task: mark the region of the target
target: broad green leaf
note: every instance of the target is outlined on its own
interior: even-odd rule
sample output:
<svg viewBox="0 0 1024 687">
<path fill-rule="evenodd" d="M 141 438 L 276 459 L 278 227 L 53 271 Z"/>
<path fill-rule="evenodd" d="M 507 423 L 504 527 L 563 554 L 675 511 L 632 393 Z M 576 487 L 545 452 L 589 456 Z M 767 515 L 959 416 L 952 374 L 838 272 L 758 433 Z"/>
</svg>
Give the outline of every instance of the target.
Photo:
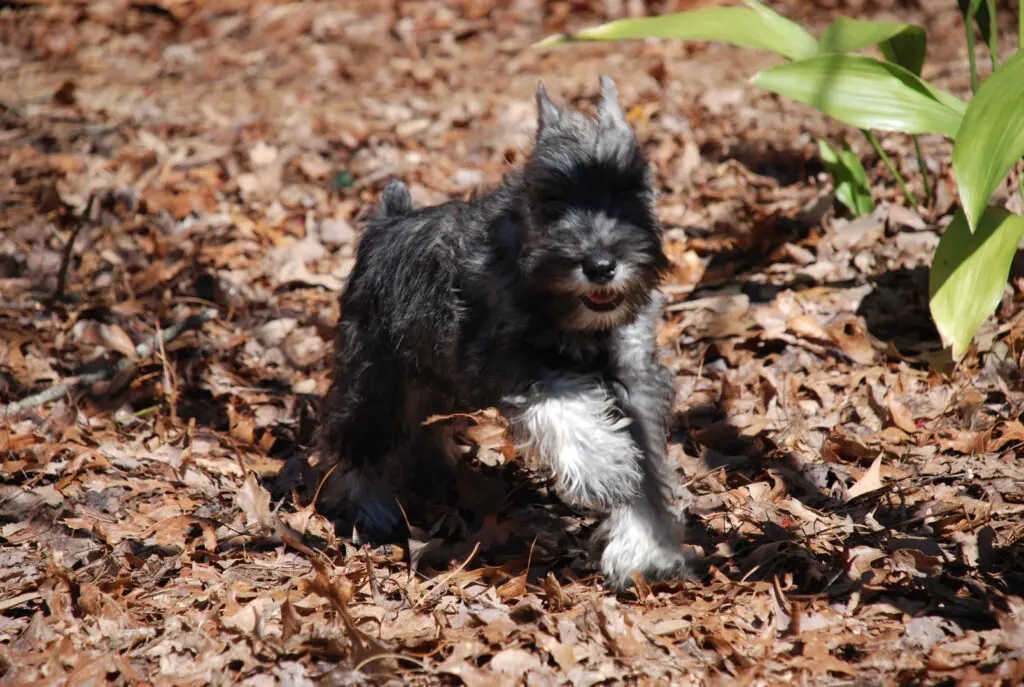
<svg viewBox="0 0 1024 687">
<path fill-rule="evenodd" d="M 819 41 L 819 50 L 822 54 L 851 52 L 877 44 L 885 57 L 919 76 L 925 58 L 927 39 L 924 29 L 916 25 L 905 23 L 859 20 L 840 16 L 826 28 Z"/>
<path fill-rule="evenodd" d="M 667 15 L 620 20 L 582 30 L 576 33 L 551 36 L 537 44 L 539 48 L 579 41 L 615 41 L 651 38 L 720 41 L 743 47 L 766 50 L 790 59 L 801 59 L 817 53 L 817 43 L 813 36 L 798 25 L 762 6 L 761 9 L 737 7 L 708 8 Z"/>
<path fill-rule="evenodd" d="M 939 101 L 958 114 L 961 119 L 967 108 L 967 103 L 951 93 L 943 89 L 936 87 L 928 82 L 922 80 L 922 82 Z"/>
<path fill-rule="evenodd" d="M 888 40 L 879 43 L 880 50 L 886 59 L 907 69 L 916 75 L 920 77 L 926 54 L 927 42 L 925 31 L 919 27 L 913 27 L 913 29 L 898 33 Z"/>
<path fill-rule="evenodd" d="M 818 139 L 820 156 L 827 170 L 832 177 L 837 199 L 855 216 L 861 216 L 869 214 L 874 210 L 874 206 L 866 173 L 859 159 L 844 141 L 841 154 L 833 148 L 823 139 Z"/>
<path fill-rule="evenodd" d="M 844 139 L 840 151 L 840 156 L 845 166 L 852 174 L 855 181 L 863 188 L 870 189 L 870 183 L 865 170 L 860 159 Z"/>
<path fill-rule="evenodd" d="M 743 0 L 744 4 L 757 14 L 763 21 L 766 29 L 790 43 L 786 52 L 780 50 L 774 51 L 790 60 L 806 59 L 818 53 L 817 42 L 812 35 L 799 24 L 790 20 L 757 0 Z"/>
<path fill-rule="evenodd" d="M 931 265 L 929 290 L 931 314 L 945 346 L 952 345 L 954 358 L 959 358 L 967 349 L 976 331 L 997 308 L 1006 284 L 1011 264 L 1024 232 L 1024 216 L 1012 214 L 1004 209 L 990 206 L 984 210 L 974 234 L 970 232 L 964 213 L 959 210 L 941 238 Z"/>
<path fill-rule="evenodd" d="M 962 115 L 956 103 L 964 104 L 947 93 L 948 99 L 938 94 L 937 89 L 900 66 L 867 57 L 851 55 L 822 55 L 810 59 L 782 64 L 757 74 L 752 81 L 757 86 L 812 106 L 840 121 L 861 128 L 912 133 L 940 133 L 955 139 Z"/>
<path fill-rule="evenodd" d="M 991 195 L 1015 162 L 1024 156 L 1024 52 L 1018 52 L 1008 60 L 982 84 L 968 106 L 962 122 L 960 132 L 953 149 L 952 164 L 962 204 L 972 230 L 977 225 L 978 218 L 987 205 Z"/>
</svg>

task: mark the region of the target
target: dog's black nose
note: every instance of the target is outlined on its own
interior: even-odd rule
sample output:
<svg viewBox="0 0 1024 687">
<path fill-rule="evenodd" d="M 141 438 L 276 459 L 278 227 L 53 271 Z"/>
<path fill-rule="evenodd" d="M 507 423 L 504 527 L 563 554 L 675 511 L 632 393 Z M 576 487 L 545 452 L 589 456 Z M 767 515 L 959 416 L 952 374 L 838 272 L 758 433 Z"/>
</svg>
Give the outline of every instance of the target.
<svg viewBox="0 0 1024 687">
<path fill-rule="evenodd" d="M 609 282 L 613 277 L 617 267 L 616 261 L 613 257 L 606 255 L 592 255 L 586 257 L 582 264 L 582 268 L 585 275 L 589 280 L 595 283 L 602 284 Z"/>
</svg>

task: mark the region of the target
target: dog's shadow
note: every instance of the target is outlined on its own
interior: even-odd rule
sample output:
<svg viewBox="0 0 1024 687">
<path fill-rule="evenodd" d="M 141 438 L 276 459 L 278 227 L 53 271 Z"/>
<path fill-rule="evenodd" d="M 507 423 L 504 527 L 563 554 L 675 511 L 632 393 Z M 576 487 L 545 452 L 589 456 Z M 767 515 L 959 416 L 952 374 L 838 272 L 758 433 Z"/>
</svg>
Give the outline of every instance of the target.
<svg viewBox="0 0 1024 687">
<path fill-rule="evenodd" d="M 471 444 L 466 457 L 460 461 L 447 487 L 424 489 L 401 504 L 408 527 L 407 535 L 392 543 L 403 547 L 406 559 L 419 577 L 430 577 L 460 567 L 483 570 L 484 577 L 496 584 L 525 574 L 528 584 L 538 584 L 551 572 L 564 584 L 593 574 L 591 538 L 596 522 L 565 505 L 554 493 L 552 482 L 524 467 L 517 459 L 493 466 L 479 460 Z M 317 493 L 317 476 L 307 463 L 311 452 L 292 442 L 281 471 L 264 482 L 274 500 L 297 498 L 296 508 L 312 502 Z M 353 523 L 337 519 L 332 520 L 336 536 L 349 543 L 360 544 Z M 327 542 L 306 542 L 316 549 Z"/>
<path fill-rule="evenodd" d="M 416 574 L 427 577 L 462 567 L 468 570 L 482 570 L 485 578 L 497 584 L 514 577 L 525 576 L 527 584 L 540 586 L 549 573 L 563 586 L 597 575 L 594 534 L 601 517 L 565 505 L 554 492 L 552 482 L 516 460 L 492 466 L 478 460 L 470 445 L 467 459 L 460 462 L 449 488 L 419 495 L 415 500 L 401 504 L 409 525 L 408 539 L 400 542 Z M 808 574 L 799 582 L 802 588 L 813 589 L 815 577 L 808 565 L 814 555 L 782 528 L 767 523 L 759 534 L 723 535 L 704 525 L 701 514 L 688 518 L 686 542 L 703 552 L 694 558 L 694 577 L 704 579 L 711 565 L 738 579 L 768 579 L 786 568 Z M 672 439 L 690 453 L 703 455 L 708 468 L 728 468 L 730 483 L 750 483 L 760 478 L 776 461 L 765 456 L 764 445 L 742 436 L 724 420 L 724 415 L 715 408 L 695 407 L 674 418 Z M 308 465 L 309 452 L 298 442 L 288 439 L 288 456 L 272 450 L 285 460 L 281 471 L 265 483 L 275 501 L 297 495 L 299 508 L 315 499 L 318 483 L 314 472 Z M 822 496 L 810 492 L 808 486 L 795 479 L 785 489 L 812 504 L 820 504 Z M 353 523 L 334 520 L 336 536 L 353 543 Z M 725 547 L 738 553 L 727 563 L 715 554 Z M 309 435 L 301 422 L 294 426 L 296 437 Z M 679 486 L 693 475 L 678 474 Z M 713 450 L 699 443 L 695 437 L 714 445 Z M 315 548 L 327 542 L 306 542 Z M 315 412 L 304 417 L 313 423 Z"/>
</svg>

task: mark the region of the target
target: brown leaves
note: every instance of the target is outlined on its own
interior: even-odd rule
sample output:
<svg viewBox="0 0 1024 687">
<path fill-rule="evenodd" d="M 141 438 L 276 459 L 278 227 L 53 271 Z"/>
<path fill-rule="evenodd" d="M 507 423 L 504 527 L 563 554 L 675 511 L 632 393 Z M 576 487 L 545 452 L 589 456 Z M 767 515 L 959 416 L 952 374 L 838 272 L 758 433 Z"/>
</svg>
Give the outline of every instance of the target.
<svg viewBox="0 0 1024 687">
<path fill-rule="evenodd" d="M 847 136 L 845 128 L 738 85 L 750 69 L 746 52 L 664 41 L 539 54 L 526 48 L 545 32 L 643 12 L 644 2 L 410 2 L 397 15 L 368 0 L 320 3 L 169 2 L 35 3 L 0 13 L 7 71 L 0 153 L 0 405 L 120 359 L 133 365 L 117 382 L 59 396 L 0 426 L 0 627 L 7 683 L 328 683 L 460 681 L 469 685 L 651 683 L 1020 682 L 1022 557 L 1021 286 L 1017 279 L 972 356 L 953 369 L 927 316 L 927 267 L 954 198 L 940 177 L 937 207 L 910 211 L 868 147 L 861 149 L 880 210 L 868 219 L 837 218 L 813 148 L 813 138 Z M 664 585 L 637 577 L 635 590 L 616 597 L 601 588 L 585 553 L 595 522 L 551 499 L 549 485 L 520 458 L 495 410 L 437 419 L 473 465 L 456 477 L 457 500 L 410 510 L 411 538 L 393 547 L 360 546 L 310 505 L 317 486 L 303 466 L 316 436 L 316 399 L 326 390 L 337 303 L 367 217 L 390 176 L 406 180 L 418 205 L 458 198 L 497 180 L 530 148 L 536 78 L 567 100 L 591 106 L 596 74 L 611 69 L 655 171 L 670 268 L 664 287 L 671 303 L 657 338 L 676 377 L 672 486 L 690 488 L 691 551 L 708 557 L 708 574 Z M 945 87 L 966 92 L 958 41 L 956 8 L 914 9 L 929 28 L 936 73 L 952 75 Z M 213 304 L 218 320 L 136 360 L 136 342 Z M 822 22 L 819 9 L 785 1 L 778 9 L 794 19 Z M 887 138 L 882 143 L 901 167 L 915 156 L 906 140 Z M 948 167 L 948 145 L 924 138 L 926 159 Z M 64 285 L 54 300 L 63 257 L 68 256 Z"/>
</svg>

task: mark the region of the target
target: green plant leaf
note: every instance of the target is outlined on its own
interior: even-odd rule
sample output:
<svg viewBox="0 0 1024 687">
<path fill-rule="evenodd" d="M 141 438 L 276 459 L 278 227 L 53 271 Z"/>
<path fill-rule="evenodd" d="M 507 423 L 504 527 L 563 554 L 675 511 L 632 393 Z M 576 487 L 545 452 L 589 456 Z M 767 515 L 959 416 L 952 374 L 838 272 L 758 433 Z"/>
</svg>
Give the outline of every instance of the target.
<svg viewBox="0 0 1024 687">
<path fill-rule="evenodd" d="M 877 44 L 885 57 L 919 76 L 926 55 L 927 39 L 924 29 L 916 25 L 905 23 L 860 20 L 844 17 L 840 17 L 831 23 L 824 31 L 819 41 L 819 50 L 821 54 L 837 53 L 848 53 Z"/>
<path fill-rule="evenodd" d="M 959 210 L 941 238 L 931 265 L 929 290 L 931 314 L 945 346 L 952 345 L 954 358 L 959 358 L 967 349 L 976 331 L 997 308 L 1006 284 L 1011 264 L 1024 232 L 1024 216 L 1012 214 L 1004 209 L 990 206 L 985 209 L 974 233 L 970 233 L 964 212 Z"/>
<path fill-rule="evenodd" d="M 823 55 L 800 61 L 782 64 L 756 74 L 752 81 L 757 86 L 812 106 L 840 121 L 861 128 L 912 133 L 940 133 L 955 139 L 965 105 L 950 94 L 941 95 L 941 91 L 898 65 L 867 57 L 851 55 Z"/>
<path fill-rule="evenodd" d="M 817 54 L 817 42 L 812 35 L 797 24 L 758 3 L 748 2 L 749 7 L 727 7 L 702 9 L 667 15 L 615 21 L 569 34 L 551 36 L 538 43 L 536 47 L 548 47 L 579 41 L 615 41 L 651 38 L 720 41 L 743 47 L 766 50 L 790 59 L 801 59 Z"/>
<path fill-rule="evenodd" d="M 967 107 L 967 103 L 951 93 L 922 80 L 922 82 L 939 101 L 957 114 L 962 119 Z"/>
<path fill-rule="evenodd" d="M 786 52 L 779 50 L 773 51 L 791 60 L 800 60 L 813 56 L 818 53 L 817 42 L 811 34 L 799 24 L 790 20 L 757 0 L 743 0 L 744 4 L 759 16 L 764 23 L 765 28 L 778 37 L 789 42 Z"/>
<path fill-rule="evenodd" d="M 1024 56 L 1024 52 L 1018 52 L 982 83 L 966 110 L 952 154 L 952 164 L 962 204 L 971 228 L 975 228 L 980 215 L 987 205 L 991 195 L 1015 162 L 1024 155 Z"/>
<path fill-rule="evenodd" d="M 827 170 L 832 177 L 837 199 L 855 216 L 861 216 L 869 214 L 875 209 L 867 176 L 860 160 L 848 145 L 844 142 L 839 153 L 823 139 L 818 139 L 820 156 Z"/>
</svg>

